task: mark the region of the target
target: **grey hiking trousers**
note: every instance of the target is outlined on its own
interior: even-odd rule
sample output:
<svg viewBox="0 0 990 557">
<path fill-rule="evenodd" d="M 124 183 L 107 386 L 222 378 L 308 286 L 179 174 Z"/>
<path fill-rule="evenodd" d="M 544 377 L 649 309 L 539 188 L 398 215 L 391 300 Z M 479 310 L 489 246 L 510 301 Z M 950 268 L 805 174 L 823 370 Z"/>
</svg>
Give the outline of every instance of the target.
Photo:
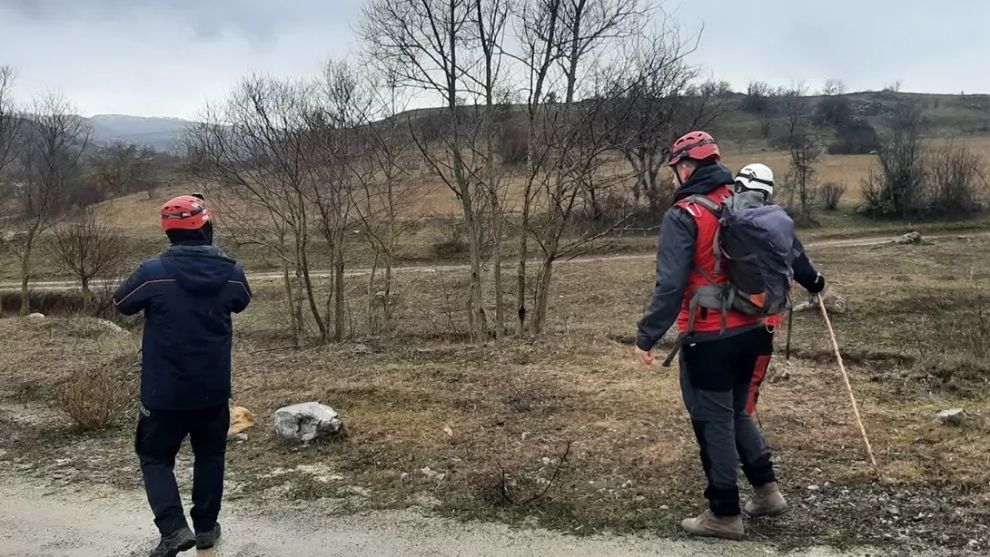
<svg viewBox="0 0 990 557">
<path fill-rule="evenodd" d="M 704 494 L 713 513 L 718 516 L 732 516 L 740 513 L 737 468 L 740 461 L 746 477 L 754 487 L 776 481 L 769 449 L 761 433 L 745 409 L 751 393 L 754 370 L 767 365 L 772 349 L 772 334 L 762 327 L 731 336 L 702 342 L 685 342 L 680 352 L 680 382 L 684 403 L 689 413 L 700 450 L 700 456 L 708 484 Z"/>
</svg>

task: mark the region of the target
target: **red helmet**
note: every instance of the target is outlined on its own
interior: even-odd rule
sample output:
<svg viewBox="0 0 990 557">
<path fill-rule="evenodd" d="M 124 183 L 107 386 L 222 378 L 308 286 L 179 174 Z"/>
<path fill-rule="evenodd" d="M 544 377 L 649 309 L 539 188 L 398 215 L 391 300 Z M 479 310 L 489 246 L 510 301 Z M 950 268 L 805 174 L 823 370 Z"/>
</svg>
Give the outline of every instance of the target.
<svg viewBox="0 0 990 557">
<path fill-rule="evenodd" d="M 165 231 L 174 230 L 198 230 L 210 221 L 211 215 L 203 199 L 190 195 L 184 195 L 171 199 L 162 205 L 161 210 L 162 227 Z"/>
<path fill-rule="evenodd" d="M 719 147 L 712 136 L 706 132 L 702 131 L 693 131 L 684 135 L 675 141 L 672 146 L 670 152 L 669 166 L 673 166 L 685 159 L 702 160 L 714 157 L 716 161 L 720 159 Z"/>
</svg>

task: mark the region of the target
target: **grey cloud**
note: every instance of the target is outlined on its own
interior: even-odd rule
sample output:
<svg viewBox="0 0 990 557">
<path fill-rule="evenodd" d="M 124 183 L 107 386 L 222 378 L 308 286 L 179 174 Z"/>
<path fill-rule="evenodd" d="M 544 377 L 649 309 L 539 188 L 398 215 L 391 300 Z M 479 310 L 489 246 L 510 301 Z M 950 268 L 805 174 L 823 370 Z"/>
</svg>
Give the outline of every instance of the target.
<svg viewBox="0 0 990 557">
<path fill-rule="evenodd" d="M 0 0 L 0 13 L 6 11 L 31 23 L 53 25 L 113 21 L 125 25 L 140 22 L 153 22 L 161 26 L 176 25 L 188 26 L 199 38 L 213 40 L 229 34 L 252 40 L 268 40 L 308 19 L 330 19 L 337 13 L 348 13 L 355 2 L 322 2 L 313 0 L 298 2 L 276 2 L 261 0 L 172 0 L 168 1 L 146 0 L 88 0 L 84 1 L 54 0 Z"/>
</svg>

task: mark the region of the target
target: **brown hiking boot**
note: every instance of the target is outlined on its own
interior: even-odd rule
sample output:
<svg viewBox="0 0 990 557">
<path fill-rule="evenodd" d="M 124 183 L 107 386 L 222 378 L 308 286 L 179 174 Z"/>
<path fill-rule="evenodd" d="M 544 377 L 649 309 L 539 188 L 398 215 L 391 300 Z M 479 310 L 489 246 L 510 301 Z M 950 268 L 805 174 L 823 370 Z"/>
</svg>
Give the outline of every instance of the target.
<svg viewBox="0 0 990 557">
<path fill-rule="evenodd" d="M 771 516 L 777 516 L 782 514 L 788 510 L 788 506 L 778 486 L 777 482 L 771 482 L 755 488 L 754 495 L 744 506 L 744 510 L 746 514 L 752 517 Z"/>
<path fill-rule="evenodd" d="M 681 523 L 681 527 L 689 534 L 699 536 L 714 537 L 735 540 L 743 539 L 745 533 L 741 515 L 728 516 L 724 517 L 715 516 L 710 509 L 705 511 L 697 517 L 684 519 Z"/>
</svg>

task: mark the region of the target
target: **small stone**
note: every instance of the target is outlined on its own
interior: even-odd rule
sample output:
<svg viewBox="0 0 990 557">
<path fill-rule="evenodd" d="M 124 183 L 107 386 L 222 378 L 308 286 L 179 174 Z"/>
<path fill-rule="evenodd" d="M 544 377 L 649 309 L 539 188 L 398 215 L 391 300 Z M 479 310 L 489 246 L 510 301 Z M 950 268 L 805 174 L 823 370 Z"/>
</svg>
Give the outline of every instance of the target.
<svg viewBox="0 0 990 557">
<path fill-rule="evenodd" d="M 817 491 L 820 489 L 818 485 L 814 485 L 814 484 L 807 486 L 807 488 L 810 491 Z"/>
<path fill-rule="evenodd" d="M 938 412 L 936 415 L 943 423 L 954 425 L 958 425 L 962 423 L 965 417 L 965 414 L 962 408 L 952 408 L 954 409 L 949 409 Z"/>
<path fill-rule="evenodd" d="M 449 426 L 444 426 L 443 430 L 448 436 L 452 438 L 454 436 L 454 432 L 453 431 Z"/>
<path fill-rule="evenodd" d="M 40 313 L 32 313 L 27 316 L 30 319 L 36 320 L 45 319 L 46 317 L 44 314 Z"/>
<path fill-rule="evenodd" d="M 660 508 L 662 510 L 669 510 L 669 506 L 664 504 L 665 505 L 660 505 L 659 509 Z"/>
<path fill-rule="evenodd" d="M 238 433 L 234 436 L 238 442 L 244 442 L 248 440 L 248 435 L 249 434 L 241 432 L 243 433 Z"/>
</svg>

